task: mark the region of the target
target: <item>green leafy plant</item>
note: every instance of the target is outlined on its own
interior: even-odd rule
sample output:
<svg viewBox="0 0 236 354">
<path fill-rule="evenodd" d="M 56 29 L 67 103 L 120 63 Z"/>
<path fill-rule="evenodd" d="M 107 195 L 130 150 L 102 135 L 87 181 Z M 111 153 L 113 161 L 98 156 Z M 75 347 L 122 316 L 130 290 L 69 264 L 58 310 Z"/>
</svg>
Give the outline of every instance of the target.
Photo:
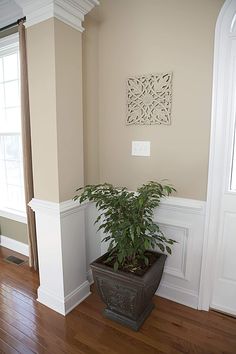
<svg viewBox="0 0 236 354">
<path fill-rule="evenodd" d="M 176 242 L 172 239 L 167 239 L 159 227 L 153 220 L 153 213 L 155 208 L 159 206 L 161 198 L 168 196 L 175 190 L 172 186 L 151 181 L 143 185 L 134 192 L 127 191 L 127 188 L 117 188 L 112 185 L 107 183 L 95 185 L 89 185 L 77 189 L 78 194 L 72 199 L 77 200 L 81 203 L 88 201 L 95 202 L 100 214 L 95 221 L 95 223 L 102 222 L 98 229 L 102 230 L 106 235 L 102 241 L 109 241 L 108 256 L 106 262 L 112 263 L 115 271 L 119 268 L 133 270 L 139 268 L 143 263 L 148 267 L 149 261 L 146 251 L 153 249 L 157 246 L 163 252 L 171 253 L 171 246 Z"/>
</svg>

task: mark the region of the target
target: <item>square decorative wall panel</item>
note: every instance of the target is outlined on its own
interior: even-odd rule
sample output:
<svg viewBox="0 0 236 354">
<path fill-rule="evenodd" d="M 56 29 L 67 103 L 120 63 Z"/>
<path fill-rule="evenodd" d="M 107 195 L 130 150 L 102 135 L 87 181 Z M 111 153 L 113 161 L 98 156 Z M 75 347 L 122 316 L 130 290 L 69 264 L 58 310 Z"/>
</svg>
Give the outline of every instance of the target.
<svg viewBox="0 0 236 354">
<path fill-rule="evenodd" d="M 171 125 L 171 112 L 172 90 L 172 73 L 168 72 L 169 73 L 154 74 L 129 78 L 127 83 L 128 89 L 127 116 L 126 124 L 130 125 L 134 124 L 139 125 L 147 125 L 160 124 Z"/>
</svg>

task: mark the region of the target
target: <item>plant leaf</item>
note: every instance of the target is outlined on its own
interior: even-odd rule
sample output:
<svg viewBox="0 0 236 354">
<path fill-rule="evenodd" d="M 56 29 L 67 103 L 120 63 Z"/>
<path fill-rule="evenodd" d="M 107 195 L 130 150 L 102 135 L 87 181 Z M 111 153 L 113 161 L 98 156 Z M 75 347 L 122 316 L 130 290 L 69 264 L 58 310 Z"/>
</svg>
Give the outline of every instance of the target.
<svg viewBox="0 0 236 354">
<path fill-rule="evenodd" d="M 115 262 L 113 267 L 115 272 L 118 270 L 119 266 L 118 262 L 117 261 Z"/>
<path fill-rule="evenodd" d="M 148 249 L 150 247 L 150 243 L 148 239 L 145 239 L 144 244 L 145 249 Z"/>
</svg>

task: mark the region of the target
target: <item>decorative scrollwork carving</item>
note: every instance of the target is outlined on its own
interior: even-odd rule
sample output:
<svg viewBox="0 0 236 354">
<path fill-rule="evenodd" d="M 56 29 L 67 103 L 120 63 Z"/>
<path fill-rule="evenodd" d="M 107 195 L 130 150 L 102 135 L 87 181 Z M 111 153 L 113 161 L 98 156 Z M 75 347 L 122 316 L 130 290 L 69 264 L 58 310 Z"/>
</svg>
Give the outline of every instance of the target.
<svg viewBox="0 0 236 354">
<path fill-rule="evenodd" d="M 128 88 L 127 117 L 126 121 L 127 125 L 135 124 L 140 125 L 162 124 L 169 125 L 171 124 L 171 112 L 172 90 L 172 73 L 163 73 L 161 74 L 154 74 L 143 76 L 128 78 L 127 84 Z"/>
<path fill-rule="evenodd" d="M 137 291 L 133 289 L 113 281 L 114 280 L 103 279 L 99 278 L 98 282 L 102 296 L 104 301 L 111 310 L 124 314 L 131 317 L 135 314 L 135 306 L 137 294 Z"/>
</svg>

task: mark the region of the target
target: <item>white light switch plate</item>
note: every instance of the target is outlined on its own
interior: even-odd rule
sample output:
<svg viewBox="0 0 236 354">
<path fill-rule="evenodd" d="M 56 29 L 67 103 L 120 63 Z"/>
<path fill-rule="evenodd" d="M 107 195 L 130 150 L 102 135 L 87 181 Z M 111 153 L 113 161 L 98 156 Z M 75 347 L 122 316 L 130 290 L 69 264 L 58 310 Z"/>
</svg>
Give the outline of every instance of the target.
<svg viewBox="0 0 236 354">
<path fill-rule="evenodd" d="M 132 141 L 132 156 L 150 156 L 150 141 Z"/>
</svg>

